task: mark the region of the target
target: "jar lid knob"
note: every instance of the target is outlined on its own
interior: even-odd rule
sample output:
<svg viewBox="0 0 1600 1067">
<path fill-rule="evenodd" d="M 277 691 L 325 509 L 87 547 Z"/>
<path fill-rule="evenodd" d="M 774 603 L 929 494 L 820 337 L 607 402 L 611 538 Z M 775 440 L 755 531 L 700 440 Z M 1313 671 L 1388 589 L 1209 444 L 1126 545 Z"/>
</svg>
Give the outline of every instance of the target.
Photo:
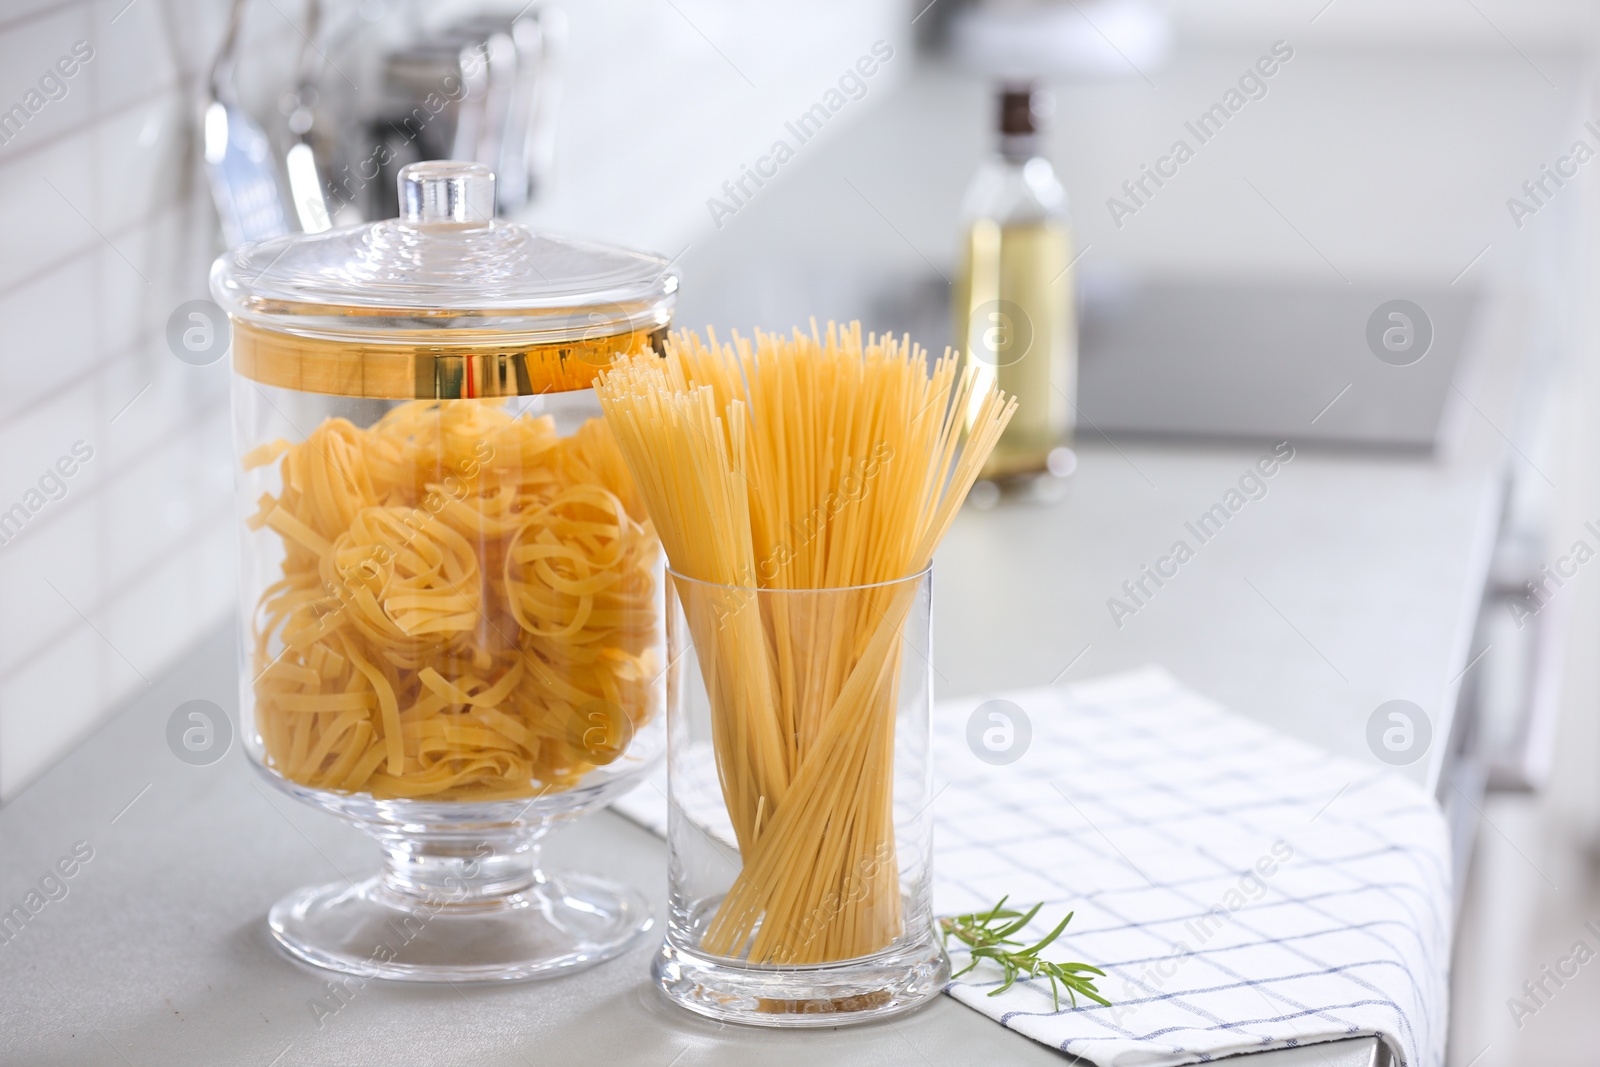
<svg viewBox="0 0 1600 1067">
<path fill-rule="evenodd" d="M 400 170 L 398 178 L 402 221 L 411 223 L 428 224 L 487 225 L 494 217 L 494 173 L 486 166 L 480 163 L 449 160 L 431 160 L 408 164 Z"/>
</svg>

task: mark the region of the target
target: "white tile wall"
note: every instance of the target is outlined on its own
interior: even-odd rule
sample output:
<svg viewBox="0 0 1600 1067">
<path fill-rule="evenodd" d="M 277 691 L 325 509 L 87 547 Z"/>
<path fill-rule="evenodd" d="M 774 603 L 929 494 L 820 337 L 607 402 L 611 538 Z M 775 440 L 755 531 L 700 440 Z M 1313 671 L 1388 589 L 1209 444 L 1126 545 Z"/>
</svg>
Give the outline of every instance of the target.
<svg viewBox="0 0 1600 1067">
<path fill-rule="evenodd" d="M 181 21 L 197 39 L 216 40 L 226 6 L 214 3 L 107 0 L 37 6 L 0 23 L 0 110 L 19 100 L 76 41 L 88 41 L 95 53 L 67 83 L 67 95 L 44 106 L 0 153 L 0 510 L 15 504 L 76 441 L 87 442 L 95 454 L 0 552 L 0 798 L 9 797 L 226 613 L 232 592 L 224 367 L 193 369 L 167 355 L 160 331 L 169 311 L 181 299 L 203 295 L 205 266 L 216 251 L 212 216 L 195 168 L 189 91 L 199 62 L 177 63 L 168 28 Z"/>
<path fill-rule="evenodd" d="M 197 95 L 228 12 L 226 0 L 13 0 L 0 11 L 0 112 L 11 106 L 79 39 L 91 43 L 95 56 L 0 151 L 0 512 L 22 499 L 49 465 L 82 439 L 95 455 L 0 553 L 0 803 L 12 796 L 232 610 L 234 560 L 226 364 L 195 369 L 165 350 L 164 323 L 176 304 L 205 295 L 205 272 L 219 248 L 196 137 Z M 540 225 L 676 253 L 714 232 L 704 201 L 780 135 L 783 119 L 805 109 L 877 38 L 903 40 L 911 8 L 898 0 L 790 2 L 588 0 L 570 4 L 571 44 L 554 183 L 531 217 Z M 245 22 L 244 90 L 269 103 L 298 51 L 301 4 L 255 0 Z"/>
</svg>

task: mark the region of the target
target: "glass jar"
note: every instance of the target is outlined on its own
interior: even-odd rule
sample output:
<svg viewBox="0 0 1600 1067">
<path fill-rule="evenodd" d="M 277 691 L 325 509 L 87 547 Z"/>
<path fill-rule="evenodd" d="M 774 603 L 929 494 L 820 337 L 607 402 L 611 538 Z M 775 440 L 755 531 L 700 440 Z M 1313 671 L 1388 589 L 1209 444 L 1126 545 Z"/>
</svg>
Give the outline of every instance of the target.
<svg viewBox="0 0 1600 1067">
<path fill-rule="evenodd" d="M 434 160 L 401 170 L 400 219 L 255 243 L 220 257 L 212 270 L 212 293 L 232 319 L 234 436 L 240 465 L 242 732 L 251 763 L 275 788 L 357 824 L 379 840 L 386 862 L 376 877 L 297 890 L 271 909 L 269 927 L 287 951 L 312 963 L 369 977 L 450 981 L 528 978 L 615 955 L 652 924 L 650 905 L 633 891 L 591 876 L 540 869 L 537 842 L 554 824 L 602 806 L 643 778 L 664 750 L 665 640 L 662 552 L 589 385 L 615 355 L 655 344 L 668 328 L 678 282 L 663 259 L 613 247 L 550 237 L 493 217 L 494 175 L 478 164 Z"/>
<path fill-rule="evenodd" d="M 935 929 L 931 892 L 932 827 L 930 572 L 874 585 L 825 589 L 750 588 L 709 583 L 669 571 L 669 899 L 665 941 L 653 967 L 656 982 L 669 999 L 695 1012 L 724 1021 L 775 1027 L 830 1027 L 891 1017 L 925 1003 L 945 988 L 951 968 Z M 779 703 L 796 711 L 793 731 L 771 737 L 762 733 L 747 651 L 769 641 L 780 651 Z M 863 644 L 840 645 L 839 634 L 871 634 Z"/>
</svg>

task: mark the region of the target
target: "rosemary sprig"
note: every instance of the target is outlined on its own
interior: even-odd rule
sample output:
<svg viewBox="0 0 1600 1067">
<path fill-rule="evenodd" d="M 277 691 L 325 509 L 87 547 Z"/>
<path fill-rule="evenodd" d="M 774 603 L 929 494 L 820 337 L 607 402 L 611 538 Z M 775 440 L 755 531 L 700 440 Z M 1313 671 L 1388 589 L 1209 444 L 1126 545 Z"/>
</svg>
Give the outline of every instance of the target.
<svg viewBox="0 0 1600 1067">
<path fill-rule="evenodd" d="M 1106 972 L 1085 963 L 1059 963 L 1040 959 L 1038 954 L 1059 937 L 1073 917 L 1071 912 L 1048 934 L 1036 943 L 1026 947 L 1011 937 L 1026 926 L 1042 908 L 1042 902 L 1025 913 L 1005 908 L 1008 897 L 1003 897 L 990 911 L 938 918 L 946 945 L 952 936 L 968 947 L 971 962 L 951 977 L 958 977 L 971 971 L 986 959 L 1001 965 L 1006 981 L 987 995 L 996 996 L 1010 988 L 1019 977 L 1046 978 L 1050 981 L 1055 1010 L 1060 1011 L 1058 983 L 1067 989 L 1072 1005 L 1076 1007 L 1076 995 L 1080 994 L 1107 1007 L 1110 1002 L 1100 995 L 1091 976 L 1104 976 Z"/>
</svg>

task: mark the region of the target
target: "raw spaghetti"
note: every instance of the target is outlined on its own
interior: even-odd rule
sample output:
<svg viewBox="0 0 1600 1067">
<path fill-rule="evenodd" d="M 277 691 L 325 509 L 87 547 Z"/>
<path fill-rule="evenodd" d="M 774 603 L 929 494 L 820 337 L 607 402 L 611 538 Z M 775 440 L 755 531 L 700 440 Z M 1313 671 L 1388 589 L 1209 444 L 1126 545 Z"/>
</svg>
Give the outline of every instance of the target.
<svg viewBox="0 0 1600 1067">
<path fill-rule="evenodd" d="M 687 331 L 668 340 L 665 359 L 635 356 L 604 371 L 596 392 L 676 573 L 698 581 L 677 583 L 709 698 L 718 775 L 743 865 L 706 929 L 702 948 L 763 963 L 807 964 L 861 957 L 889 946 L 903 931 L 899 875 L 894 857 L 893 762 L 902 626 L 918 587 L 907 579 L 923 571 L 1016 406 L 948 355 L 932 364 L 906 339 L 863 337 L 858 324 L 842 330 L 830 324 L 826 332 L 707 343 Z M 815 596 L 775 596 L 779 590 L 827 590 Z"/>
<path fill-rule="evenodd" d="M 245 456 L 246 469 L 278 462 L 282 490 L 262 495 L 249 527 L 277 534 L 283 545 L 282 577 L 265 591 L 258 605 L 253 647 L 255 716 L 270 767 L 306 786 L 389 797 L 490 801 L 570 788 L 591 768 L 617 759 L 636 725 L 654 713 L 654 681 L 660 670 L 656 570 L 660 548 L 610 432 L 598 417 L 562 439 L 550 417 L 514 417 L 499 404 L 474 400 L 402 402 L 367 430 L 331 417 L 299 444 L 276 440 Z"/>
</svg>

